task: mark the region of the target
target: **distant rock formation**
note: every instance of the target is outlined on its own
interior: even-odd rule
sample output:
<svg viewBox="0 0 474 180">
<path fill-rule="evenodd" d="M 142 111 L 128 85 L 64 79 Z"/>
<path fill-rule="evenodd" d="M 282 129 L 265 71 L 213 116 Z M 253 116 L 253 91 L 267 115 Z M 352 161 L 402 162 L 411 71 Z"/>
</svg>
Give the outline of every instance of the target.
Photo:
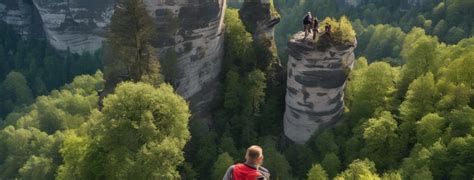
<svg viewBox="0 0 474 180">
<path fill-rule="evenodd" d="M 105 27 L 110 23 L 110 19 L 114 11 L 115 0 L 88 1 L 86 0 L 32 0 L 41 18 L 46 37 L 51 45 L 58 50 L 68 50 L 74 53 L 92 52 L 100 48 L 105 35 Z"/>
<path fill-rule="evenodd" d="M 239 11 L 240 17 L 245 26 L 247 31 L 253 34 L 254 46 L 264 52 L 257 52 L 257 56 L 258 60 L 257 64 L 259 68 L 265 71 L 267 75 L 267 79 L 270 84 L 279 81 L 275 81 L 279 74 L 281 74 L 283 71 L 277 52 L 276 44 L 274 39 L 274 35 L 275 27 L 280 21 L 280 16 L 273 5 L 273 0 L 245 0 L 240 10 Z"/>
<path fill-rule="evenodd" d="M 16 32 L 24 37 L 44 38 L 43 33 L 42 22 L 40 17 L 33 3 L 27 3 L 21 0 L 0 0 L 0 20 L 9 25 L 13 28 Z"/>
<path fill-rule="evenodd" d="M 346 6 L 357 7 L 362 3 L 362 0 L 344 0 L 344 2 Z"/>
<path fill-rule="evenodd" d="M 291 38 L 288 43 L 289 51 L 287 79 L 286 109 L 284 117 L 284 133 L 290 140 L 300 144 L 304 143 L 319 129 L 323 126 L 333 124 L 339 121 L 343 112 L 344 104 L 343 100 L 345 83 L 354 63 L 354 51 L 356 44 L 343 45 L 332 40 L 327 34 L 323 34 L 317 42 L 308 39 L 303 41 L 304 33 L 300 31 Z"/>
</svg>

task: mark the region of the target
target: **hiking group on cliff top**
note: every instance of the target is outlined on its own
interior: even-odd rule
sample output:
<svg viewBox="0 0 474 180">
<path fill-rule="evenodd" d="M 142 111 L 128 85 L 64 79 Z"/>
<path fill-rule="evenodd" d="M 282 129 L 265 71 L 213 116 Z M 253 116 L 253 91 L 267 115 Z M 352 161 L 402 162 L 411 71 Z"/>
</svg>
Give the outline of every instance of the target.
<svg viewBox="0 0 474 180">
<path fill-rule="evenodd" d="M 311 13 L 312 12 L 307 12 L 306 16 L 304 16 L 303 21 L 305 35 L 303 39 L 304 41 L 310 33 L 313 33 L 313 40 L 315 40 L 317 35 L 319 32 L 319 21 L 317 17 L 315 16 L 313 17 Z M 331 29 L 331 25 L 328 23 L 326 23 L 324 32 L 325 31 L 328 35 L 330 35 Z"/>
</svg>

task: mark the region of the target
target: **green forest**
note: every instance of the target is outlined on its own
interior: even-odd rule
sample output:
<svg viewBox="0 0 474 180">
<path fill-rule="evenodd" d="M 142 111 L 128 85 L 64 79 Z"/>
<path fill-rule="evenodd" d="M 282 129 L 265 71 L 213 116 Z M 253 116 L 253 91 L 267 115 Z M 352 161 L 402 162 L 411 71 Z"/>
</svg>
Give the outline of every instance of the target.
<svg viewBox="0 0 474 180">
<path fill-rule="evenodd" d="M 175 70 L 170 68 L 171 58 L 159 59 L 152 46 L 157 36 L 154 22 L 148 14 L 142 0 L 118 0 L 103 48 L 93 53 L 74 54 L 69 51 L 57 51 L 43 39 L 24 39 L 8 25 L 0 22 L 0 179 L 155 179 L 214 180 L 221 179 L 230 165 L 243 162 L 246 148 L 255 144 L 262 146 L 265 158 L 263 165 L 275 180 L 376 179 L 392 180 L 405 179 L 474 179 L 474 173 L 474 12 L 474 0 L 424 0 L 420 6 L 401 5 L 399 1 L 381 0 L 367 0 L 357 7 L 343 6 L 332 0 L 272 0 L 281 20 L 275 31 L 276 47 L 272 53 L 262 49 L 240 17 L 238 8 L 243 1 L 229 0 L 225 13 L 224 56 L 218 93 L 211 107 L 212 119 L 209 124 L 194 120 L 188 102 L 173 89 Z M 343 41 L 357 41 L 356 62 L 347 82 L 344 98 L 344 113 L 340 122 L 317 132 L 303 145 L 292 143 L 283 135 L 283 115 L 285 111 L 286 83 L 275 84 L 270 68 L 276 61 L 258 61 L 277 53 L 285 70 L 288 56 L 287 42 L 293 34 L 303 30 L 302 17 L 309 11 L 336 28 L 333 38 Z M 107 91 L 110 84 L 115 89 L 103 99 L 100 94 Z M 130 73 L 123 79 L 123 71 Z"/>
</svg>

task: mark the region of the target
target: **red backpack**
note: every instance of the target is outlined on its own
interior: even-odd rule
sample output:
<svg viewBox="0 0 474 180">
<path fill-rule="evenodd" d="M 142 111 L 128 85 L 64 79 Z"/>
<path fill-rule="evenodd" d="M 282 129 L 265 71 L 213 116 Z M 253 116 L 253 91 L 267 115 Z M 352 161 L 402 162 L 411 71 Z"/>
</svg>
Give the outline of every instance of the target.
<svg viewBox="0 0 474 180">
<path fill-rule="evenodd" d="M 235 180 L 255 180 L 262 175 L 256 168 L 250 166 L 245 164 L 240 163 L 235 165 L 234 164 L 232 179 Z"/>
</svg>

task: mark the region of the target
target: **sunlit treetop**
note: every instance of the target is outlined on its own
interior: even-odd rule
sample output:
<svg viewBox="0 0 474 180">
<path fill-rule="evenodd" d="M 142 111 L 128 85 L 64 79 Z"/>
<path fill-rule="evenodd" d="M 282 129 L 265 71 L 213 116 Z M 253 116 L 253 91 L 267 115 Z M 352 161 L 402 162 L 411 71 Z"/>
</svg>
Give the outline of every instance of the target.
<svg viewBox="0 0 474 180">
<path fill-rule="evenodd" d="M 355 43 L 356 39 L 356 33 L 353 28 L 351 23 L 346 16 L 342 16 L 338 21 L 335 19 L 331 17 L 326 17 L 320 24 L 320 29 L 324 29 L 324 28 L 328 23 L 331 27 L 331 37 L 337 42 L 345 44 L 351 44 Z"/>
</svg>

